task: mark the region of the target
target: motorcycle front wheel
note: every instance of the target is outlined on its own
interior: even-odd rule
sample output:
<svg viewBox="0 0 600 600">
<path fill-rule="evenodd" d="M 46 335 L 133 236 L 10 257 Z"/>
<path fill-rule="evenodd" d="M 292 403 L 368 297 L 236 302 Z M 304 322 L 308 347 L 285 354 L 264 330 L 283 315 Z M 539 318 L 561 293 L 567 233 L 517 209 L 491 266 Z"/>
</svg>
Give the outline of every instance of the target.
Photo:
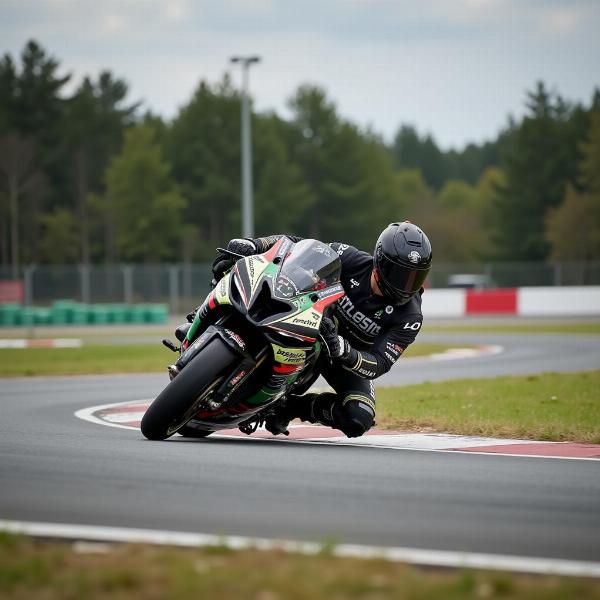
<svg viewBox="0 0 600 600">
<path fill-rule="evenodd" d="M 165 388 L 157 397 L 147 410 L 141 421 L 141 432 L 148 440 L 163 440 L 171 436 L 184 427 L 188 421 L 192 419 L 202 402 L 214 388 L 218 387 L 222 380 L 221 374 L 239 358 L 221 339 L 216 338 L 198 353 L 185 367 Z"/>
</svg>

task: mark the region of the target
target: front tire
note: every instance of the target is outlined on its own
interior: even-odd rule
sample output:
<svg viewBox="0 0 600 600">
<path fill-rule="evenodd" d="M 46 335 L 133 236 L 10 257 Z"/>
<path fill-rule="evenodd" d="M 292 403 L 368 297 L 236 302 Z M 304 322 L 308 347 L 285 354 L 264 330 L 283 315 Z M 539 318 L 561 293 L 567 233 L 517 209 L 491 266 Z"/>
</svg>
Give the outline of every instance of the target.
<svg viewBox="0 0 600 600">
<path fill-rule="evenodd" d="M 211 431 L 205 430 L 195 428 L 190 426 L 186 424 L 178 430 L 178 434 L 184 437 L 191 438 L 205 438 L 215 432 Z"/>
<path fill-rule="evenodd" d="M 192 418 L 203 396 L 217 384 L 224 370 L 235 362 L 238 357 L 224 342 L 217 338 L 210 343 L 195 356 L 175 378 L 167 385 L 150 406 L 144 415 L 141 422 L 141 432 L 148 440 L 164 440 L 183 428 L 188 421 Z"/>
</svg>

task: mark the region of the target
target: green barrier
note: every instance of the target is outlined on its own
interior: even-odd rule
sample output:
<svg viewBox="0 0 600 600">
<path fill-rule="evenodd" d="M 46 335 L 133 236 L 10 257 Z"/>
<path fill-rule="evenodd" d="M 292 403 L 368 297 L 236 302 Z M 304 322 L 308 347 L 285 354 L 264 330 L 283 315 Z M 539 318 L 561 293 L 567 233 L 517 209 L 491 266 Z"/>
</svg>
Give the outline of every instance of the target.
<svg viewBox="0 0 600 600">
<path fill-rule="evenodd" d="M 127 323 L 129 319 L 129 315 L 130 311 L 128 305 L 118 304 L 110 305 L 110 323 Z"/>
<path fill-rule="evenodd" d="M 49 325 L 53 323 L 52 316 L 52 309 L 37 307 L 33 309 L 33 317 L 35 325 Z"/>
<path fill-rule="evenodd" d="M 168 309 L 166 305 L 156 304 L 154 305 L 147 305 L 145 313 L 146 315 L 146 322 L 155 324 L 160 323 L 166 323 L 168 316 Z"/>
<path fill-rule="evenodd" d="M 20 325 L 21 321 L 21 313 L 22 307 L 17 304 L 9 303 L 7 304 L 0 305 L 0 326 L 15 326 Z"/>
<path fill-rule="evenodd" d="M 56 325 L 63 325 L 69 323 L 71 319 L 72 309 L 72 303 L 67 304 L 66 302 L 55 302 L 52 306 L 51 311 L 51 315 L 52 323 Z"/>
<path fill-rule="evenodd" d="M 132 305 L 129 312 L 130 318 L 129 322 L 134 323 L 142 323 L 146 322 L 146 308 L 142 305 Z"/>
<path fill-rule="evenodd" d="M 32 307 L 22 307 L 20 313 L 20 324 L 24 326 L 30 326 L 35 324 L 35 313 L 36 309 Z"/>
<path fill-rule="evenodd" d="M 82 304 L 74 304 L 70 312 L 69 323 L 76 325 L 84 325 L 89 322 L 88 317 L 89 314 L 88 305 Z"/>
<path fill-rule="evenodd" d="M 50 308 L 42 307 L 26 307 L 16 304 L 6 304 L 0 305 L 0 327 L 43 325 L 55 325 L 59 326 L 72 325 L 100 325 L 130 323 L 137 324 L 147 323 L 156 324 L 162 324 L 167 322 L 169 313 L 167 304 L 139 304 L 135 305 L 117 304 L 83 304 L 68 300 L 60 300 L 53 303 Z"/>
<path fill-rule="evenodd" d="M 95 305 L 88 305 L 88 322 L 92 324 L 108 324 L 110 317 L 110 312 L 107 306 L 99 304 Z"/>
</svg>

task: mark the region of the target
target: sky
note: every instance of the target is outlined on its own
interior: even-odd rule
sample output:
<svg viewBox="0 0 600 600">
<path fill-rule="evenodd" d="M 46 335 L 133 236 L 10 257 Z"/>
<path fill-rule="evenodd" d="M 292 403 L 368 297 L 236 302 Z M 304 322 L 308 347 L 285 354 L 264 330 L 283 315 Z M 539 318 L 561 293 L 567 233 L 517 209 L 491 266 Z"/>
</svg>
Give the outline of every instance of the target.
<svg viewBox="0 0 600 600">
<path fill-rule="evenodd" d="M 600 0 L 94 0 L 0 0 L 0 54 L 10 53 L 16 59 L 29 39 L 35 39 L 62 64 L 62 73 L 72 73 L 71 91 L 86 74 L 95 78 L 105 68 L 129 83 L 131 101 L 143 100 L 143 107 L 170 119 L 186 104 L 201 79 L 215 84 L 229 71 L 236 86 L 241 84 L 240 68 L 228 63 L 232 55 L 260 55 L 261 63 L 251 68 L 250 89 L 256 111 L 273 111 L 289 119 L 288 100 L 301 83 L 321 85 L 336 105 L 341 116 L 391 141 L 401 123 L 414 125 L 420 133 L 431 133 L 443 149 L 493 139 L 511 115 L 522 116 L 527 92 L 541 79 L 567 99 L 589 104 L 594 88 L 600 86 Z"/>
</svg>

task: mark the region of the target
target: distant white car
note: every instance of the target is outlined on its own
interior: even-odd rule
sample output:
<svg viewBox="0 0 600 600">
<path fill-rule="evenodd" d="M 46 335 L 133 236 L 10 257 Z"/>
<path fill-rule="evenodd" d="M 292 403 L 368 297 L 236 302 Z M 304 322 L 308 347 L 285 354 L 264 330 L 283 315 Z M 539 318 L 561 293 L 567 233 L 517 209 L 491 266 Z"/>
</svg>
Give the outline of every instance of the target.
<svg viewBox="0 0 600 600">
<path fill-rule="evenodd" d="M 488 275 L 482 274 L 453 274 L 448 277 L 447 287 L 451 288 L 480 289 L 486 289 L 495 287 L 494 283 Z"/>
</svg>

